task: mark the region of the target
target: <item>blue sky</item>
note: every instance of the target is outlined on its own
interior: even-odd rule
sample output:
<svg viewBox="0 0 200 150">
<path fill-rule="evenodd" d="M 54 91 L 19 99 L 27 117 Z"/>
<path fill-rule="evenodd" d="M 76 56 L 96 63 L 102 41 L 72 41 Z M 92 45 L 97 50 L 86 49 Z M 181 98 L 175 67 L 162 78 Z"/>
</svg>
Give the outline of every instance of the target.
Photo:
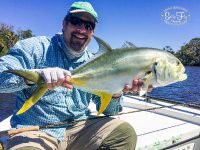
<svg viewBox="0 0 200 150">
<path fill-rule="evenodd" d="M 188 42 L 195 37 L 200 37 L 200 0 L 89 0 L 93 5 L 99 16 L 99 22 L 95 30 L 95 34 L 108 42 L 113 48 L 117 48 L 121 46 L 125 40 L 129 41 L 140 47 L 147 47 L 162 48 L 167 45 L 171 46 L 174 50 L 178 50 L 183 44 Z M 51 36 L 58 32 L 60 32 L 62 28 L 62 21 L 69 7 L 75 0 L 5 0 L 1 0 L 0 7 L 0 22 L 2 22 L 14 26 L 15 30 L 20 29 L 24 30 L 31 29 L 35 35 L 42 35 Z M 170 25 L 165 23 L 164 19 L 161 15 L 165 9 L 174 6 L 184 8 L 188 11 L 190 15 L 186 23 L 182 25 Z M 93 39 L 89 47 L 94 51 L 98 48 L 96 43 Z"/>
</svg>

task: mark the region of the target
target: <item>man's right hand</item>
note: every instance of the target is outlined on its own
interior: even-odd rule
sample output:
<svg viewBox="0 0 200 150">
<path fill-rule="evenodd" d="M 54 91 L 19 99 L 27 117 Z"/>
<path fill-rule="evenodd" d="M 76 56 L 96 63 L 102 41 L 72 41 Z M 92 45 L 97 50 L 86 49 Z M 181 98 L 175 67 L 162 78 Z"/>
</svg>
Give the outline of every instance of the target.
<svg viewBox="0 0 200 150">
<path fill-rule="evenodd" d="M 71 72 L 67 70 L 65 70 L 61 68 L 56 67 L 54 68 L 37 69 L 34 69 L 34 71 L 40 74 L 44 81 L 48 86 L 48 90 L 49 88 L 50 90 L 56 88 L 54 87 L 62 86 L 67 88 L 72 89 L 73 87 L 72 83 L 70 82 L 71 76 Z"/>
</svg>

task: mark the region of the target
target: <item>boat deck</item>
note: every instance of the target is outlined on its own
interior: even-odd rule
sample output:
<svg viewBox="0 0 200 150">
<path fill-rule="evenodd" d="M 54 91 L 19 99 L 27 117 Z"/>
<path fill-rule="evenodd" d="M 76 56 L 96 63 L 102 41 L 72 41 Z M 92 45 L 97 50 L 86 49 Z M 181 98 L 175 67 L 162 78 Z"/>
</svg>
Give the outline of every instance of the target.
<svg viewBox="0 0 200 150">
<path fill-rule="evenodd" d="M 151 100 L 151 102 L 147 102 L 142 98 L 131 96 L 128 97 L 124 96 L 125 105 L 122 115 L 115 116 L 115 117 L 126 121 L 130 123 L 134 128 L 138 136 L 137 146 L 136 149 L 139 150 L 158 150 L 163 149 L 184 150 L 200 150 L 200 110 L 196 109 L 189 108 L 177 105 L 167 103 L 154 100 Z M 10 126 L 9 122 L 9 118 L 0 123 L 0 131 L 8 129 Z M 90 106 L 92 112 L 96 115 L 95 107 L 93 103 Z M 4 139 L 5 143 L 5 137 Z"/>
<path fill-rule="evenodd" d="M 171 149 L 182 150 L 200 150 L 200 110 L 184 107 L 177 105 L 161 102 L 155 100 L 151 100 L 151 102 L 144 101 L 144 98 L 140 98 L 136 96 L 132 96 L 128 97 L 124 97 L 125 105 L 124 110 L 123 108 L 123 113 L 130 112 L 130 113 L 117 116 L 115 117 L 124 120 L 130 123 L 134 128 L 138 136 L 138 139 L 136 149 L 139 150 L 155 150 L 164 149 L 172 147 Z M 191 140 L 194 138 L 196 140 L 195 143 Z M 191 141 L 187 143 L 186 141 Z M 184 142 L 184 144 L 180 143 Z"/>
</svg>

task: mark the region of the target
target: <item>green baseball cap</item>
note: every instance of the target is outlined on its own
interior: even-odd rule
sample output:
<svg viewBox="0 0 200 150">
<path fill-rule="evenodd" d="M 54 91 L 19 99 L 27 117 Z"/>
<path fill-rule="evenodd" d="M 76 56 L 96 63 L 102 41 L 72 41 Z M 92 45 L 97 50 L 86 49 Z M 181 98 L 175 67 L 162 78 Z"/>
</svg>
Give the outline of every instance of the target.
<svg viewBox="0 0 200 150">
<path fill-rule="evenodd" d="M 89 2 L 83 2 L 79 1 L 81 2 L 74 2 L 71 6 L 68 12 L 69 13 L 75 13 L 82 12 L 86 12 L 93 16 L 96 22 L 98 22 L 98 17 L 97 13 Z"/>
</svg>

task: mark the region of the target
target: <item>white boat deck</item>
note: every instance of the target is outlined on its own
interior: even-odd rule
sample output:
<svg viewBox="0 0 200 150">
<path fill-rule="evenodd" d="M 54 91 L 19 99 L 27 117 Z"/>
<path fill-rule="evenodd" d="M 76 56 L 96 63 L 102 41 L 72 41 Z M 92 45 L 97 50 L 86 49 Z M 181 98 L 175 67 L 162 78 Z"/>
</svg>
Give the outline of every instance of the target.
<svg viewBox="0 0 200 150">
<path fill-rule="evenodd" d="M 184 141 L 193 137 L 199 136 L 199 144 L 195 147 L 194 143 L 189 143 L 184 146 L 179 146 L 178 150 L 190 150 L 195 149 L 200 150 L 200 110 L 193 109 L 179 106 L 173 106 L 173 108 L 167 108 L 157 109 L 149 111 L 138 111 L 138 109 L 141 110 L 160 107 L 174 105 L 172 104 L 162 102 L 158 102 L 155 104 L 143 101 L 144 98 L 140 98 L 132 96 L 133 97 L 125 97 L 124 102 L 125 100 L 125 106 L 122 112 L 132 112 L 134 113 L 124 114 L 115 117 L 124 120 L 130 123 L 134 128 L 138 136 L 138 139 L 136 149 L 139 150 L 153 150 L 164 149 L 164 148 L 178 143 Z"/>
<path fill-rule="evenodd" d="M 170 149 L 183 150 L 200 150 L 200 110 L 178 106 L 173 106 L 173 110 L 172 108 L 153 109 L 150 111 L 137 111 L 141 110 L 159 107 L 172 105 L 172 104 L 161 102 L 150 103 L 142 100 L 144 98 L 132 97 L 124 97 L 125 105 L 123 113 L 132 111 L 131 112 L 135 111 L 134 113 L 130 113 L 116 116 L 115 117 L 126 121 L 130 123 L 134 128 L 138 136 L 137 146 L 136 149 L 139 150 L 154 150 L 165 149 L 165 147 L 172 146 L 184 141 L 187 140 L 189 141 L 184 143 L 185 144 L 179 145 L 175 148 Z M 0 131 L 8 129 L 9 125 L 9 118 L 0 123 Z M 96 108 L 92 105 L 90 105 L 91 110 L 95 113 L 94 108 Z M 197 136 L 197 141 L 196 138 L 190 141 L 188 139 L 192 138 Z"/>
<path fill-rule="evenodd" d="M 163 116 L 156 114 L 145 112 L 141 112 L 139 113 L 138 113 L 120 116 L 120 120 L 121 119 L 125 120 L 132 124 L 135 129 L 138 136 L 137 148 L 143 148 L 150 149 L 158 149 L 171 145 L 172 143 L 176 143 L 186 139 L 190 137 L 190 132 L 194 136 L 199 134 L 200 132 L 200 128 L 199 126 L 184 122 L 184 121 L 177 120 L 172 118 L 166 117 L 163 120 Z M 145 118 L 146 119 L 142 119 L 140 118 Z"/>
</svg>

